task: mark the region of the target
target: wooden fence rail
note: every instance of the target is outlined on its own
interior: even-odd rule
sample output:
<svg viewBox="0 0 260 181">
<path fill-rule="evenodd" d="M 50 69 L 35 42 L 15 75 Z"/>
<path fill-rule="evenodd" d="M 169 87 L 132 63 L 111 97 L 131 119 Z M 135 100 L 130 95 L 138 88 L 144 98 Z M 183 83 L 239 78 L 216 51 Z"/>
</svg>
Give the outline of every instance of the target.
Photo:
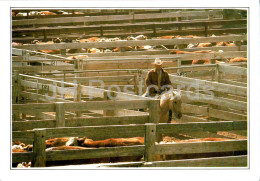
<svg viewBox="0 0 260 181">
<path fill-rule="evenodd" d="M 12 21 L 12 26 L 20 26 L 33 25 L 50 24 L 73 23 L 79 22 L 83 22 L 88 23 L 86 22 L 111 21 L 116 21 L 137 20 L 153 19 L 166 18 L 186 17 L 193 16 L 199 16 L 218 15 L 222 13 L 222 11 L 220 10 L 213 10 L 209 11 L 181 12 L 159 13 L 140 14 L 124 15 L 116 15 L 98 16 L 94 16 L 76 17 L 58 18 L 38 19 L 15 20 Z"/>
<path fill-rule="evenodd" d="M 97 158 L 119 156 L 139 156 L 144 155 L 146 163 L 153 161 L 155 155 L 160 154 L 176 154 L 183 153 L 187 154 L 194 153 L 222 152 L 224 147 L 224 151 L 242 151 L 247 150 L 247 140 L 242 140 L 211 142 L 188 143 L 172 144 L 155 144 L 156 134 L 161 133 L 167 134 L 167 133 L 187 131 L 208 131 L 247 130 L 247 121 L 234 122 L 230 121 L 228 122 L 191 123 L 181 124 L 166 124 L 158 125 L 149 123 L 145 125 L 110 126 L 95 126 L 87 127 L 67 128 L 37 129 L 31 132 L 31 139 L 34 140 L 34 149 L 33 153 L 23 153 L 19 154 L 15 153 L 12 156 L 13 163 L 23 161 L 33 161 L 33 165 L 39 167 L 44 167 L 46 161 L 82 159 Z M 111 137 L 115 137 L 117 138 L 124 137 L 145 136 L 145 146 L 137 146 L 110 148 L 104 148 L 80 150 L 54 151 L 45 152 L 45 144 L 44 140 L 49 138 L 69 136 L 86 136 L 90 138 L 97 139 L 103 139 Z M 237 166 L 237 163 L 230 163 L 230 166 Z M 243 167 L 247 166 L 247 162 L 243 162 Z M 19 135 L 14 133 L 13 133 L 13 137 Z M 193 166 L 204 166 L 199 164 Z"/>
<path fill-rule="evenodd" d="M 68 26 L 50 27 L 28 28 L 12 28 L 13 38 L 14 41 L 18 40 L 22 33 L 26 34 L 28 36 L 41 36 L 36 38 L 38 39 L 44 37 L 45 39 L 50 38 L 46 33 L 50 34 L 67 33 L 65 34 L 72 33 L 85 32 L 86 36 L 91 36 L 91 31 L 96 31 L 100 31 L 100 35 L 101 37 L 109 35 L 109 36 L 113 35 L 109 32 L 112 30 L 117 30 L 119 35 L 127 36 L 127 33 L 123 34 L 122 30 L 120 31 L 117 29 L 126 29 L 124 28 L 132 29 L 132 31 L 138 32 L 139 29 L 145 31 L 141 34 L 151 34 L 154 36 L 157 36 L 163 33 L 167 32 L 175 35 L 178 34 L 182 34 L 186 30 L 179 31 L 181 30 L 160 30 L 163 28 L 175 28 L 194 27 L 198 26 L 203 28 L 198 28 L 191 30 L 191 34 L 203 34 L 207 35 L 213 32 L 224 32 L 235 31 L 239 33 L 246 33 L 247 27 L 246 29 L 247 19 L 242 19 L 240 20 L 233 20 L 195 21 L 181 21 L 183 22 L 178 21 L 160 22 L 161 23 L 155 22 L 148 22 L 136 23 L 128 24 L 130 23 L 114 24 L 91 25 L 83 26 Z M 210 29 L 207 27 L 215 25 L 220 25 L 224 26 L 228 24 L 232 24 L 233 25 L 237 24 L 242 26 L 238 28 L 214 29 Z M 153 34 L 148 30 L 143 30 L 145 28 L 153 30 Z M 27 36 L 24 40 L 29 40 Z M 133 34 L 138 34 L 137 32 Z M 62 36 L 67 36 L 66 34 Z M 244 28 L 243 26 L 244 23 Z M 187 31 L 188 34 L 188 30 Z"/>
</svg>

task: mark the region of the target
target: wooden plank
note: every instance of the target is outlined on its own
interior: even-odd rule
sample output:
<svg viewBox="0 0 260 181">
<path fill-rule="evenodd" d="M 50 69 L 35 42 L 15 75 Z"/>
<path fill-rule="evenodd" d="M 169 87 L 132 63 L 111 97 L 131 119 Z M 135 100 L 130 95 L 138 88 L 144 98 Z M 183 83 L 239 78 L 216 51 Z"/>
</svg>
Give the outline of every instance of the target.
<svg viewBox="0 0 260 181">
<path fill-rule="evenodd" d="M 67 65 L 51 66 L 46 65 L 42 66 L 30 66 L 16 67 L 12 67 L 12 70 L 15 70 L 29 72 L 39 72 L 46 71 L 61 70 L 59 71 L 66 70 L 74 70 L 74 65 Z"/>
<path fill-rule="evenodd" d="M 189 91 L 181 91 L 182 97 L 182 101 L 186 103 L 199 102 L 206 103 L 210 104 L 215 105 L 226 108 L 239 110 L 242 111 L 247 111 L 247 104 L 246 102 L 229 99 L 220 97 L 213 96 L 205 94 L 197 93 Z"/>
<path fill-rule="evenodd" d="M 68 26 L 46 27 L 30 28 L 32 27 L 12 28 L 12 32 L 14 35 L 18 34 L 22 32 L 26 32 L 27 35 L 33 34 L 42 35 L 42 33 L 45 29 L 49 34 L 56 34 L 60 32 L 62 34 L 66 32 L 71 34 L 75 32 L 83 31 L 87 29 L 89 32 L 102 29 L 103 31 L 108 32 L 118 30 L 125 28 L 128 28 L 136 30 L 142 28 L 143 30 L 146 29 L 150 29 L 154 26 L 166 29 L 177 27 L 196 27 L 202 26 L 217 25 L 223 25 L 231 23 L 232 24 L 239 24 L 241 29 L 244 23 L 244 28 L 246 28 L 247 19 L 225 20 L 221 20 L 217 19 L 219 20 L 207 20 L 185 21 L 178 21 L 156 22 L 142 22 L 113 24 L 102 24 L 86 25 Z M 209 29 L 212 31 L 221 30 L 219 29 Z M 228 30 L 232 29 L 233 28 L 229 28 Z M 195 31 L 194 30 L 195 28 L 191 30 Z M 191 34 L 193 34 L 192 31 Z M 182 30 L 177 30 L 180 31 Z"/>
<path fill-rule="evenodd" d="M 149 123 L 155 123 L 155 124 L 160 122 L 160 117 L 159 113 L 160 109 L 160 100 L 151 100 L 149 103 Z"/>
<path fill-rule="evenodd" d="M 125 101 L 121 100 L 110 100 L 108 101 L 91 101 L 75 103 L 64 103 L 64 106 L 65 110 L 75 111 L 94 110 L 104 110 L 123 109 L 135 109 L 148 108 L 149 102 L 148 100 L 129 100 Z"/>
<path fill-rule="evenodd" d="M 25 98 L 27 98 L 32 99 L 37 101 L 48 102 L 69 102 L 69 101 L 62 98 L 60 98 L 52 96 L 43 95 L 35 93 L 33 93 L 24 91 L 20 94 Z"/>
<path fill-rule="evenodd" d="M 12 124 L 12 131 L 18 131 L 31 130 L 37 128 L 54 128 L 56 124 L 56 121 L 54 120 L 27 120 L 25 121 L 13 121 Z"/>
<path fill-rule="evenodd" d="M 234 113 L 228 111 L 224 111 L 215 109 L 209 109 L 209 117 L 212 117 L 222 119 L 234 121 L 239 120 L 247 120 L 247 115 L 245 115 Z"/>
<path fill-rule="evenodd" d="M 35 113 L 35 111 L 39 112 L 37 111 L 46 112 L 55 112 L 55 108 L 54 104 L 48 103 L 32 103 L 30 104 L 13 104 L 12 107 L 12 111 L 15 112 L 26 113 L 26 111 L 34 111 Z"/>
<path fill-rule="evenodd" d="M 143 14 L 123 15 L 116 15 L 96 16 L 76 17 L 68 17 L 56 18 L 36 19 L 16 20 L 12 20 L 12 26 L 30 25 L 51 24 L 68 23 L 75 22 L 73 23 L 80 22 L 87 22 L 108 21 L 116 21 L 131 20 L 134 18 L 135 20 L 144 19 L 153 19 L 164 18 L 177 17 L 194 16 L 192 15 L 200 16 L 212 14 L 220 14 L 220 11 L 202 11 L 198 12 L 181 12 L 161 13 Z"/>
<path fill-rule="evenodd" d="M 142 161 L 140 162 L 127 162 L 115 163 L 101 164 L 97 165 L 97 168 L 101 168 L 112 167 L 129 167 L 127 168 L 132 167 L 139 167 L 145 163 Z M 91 165 L 93 165 L 92 163 Z"/>
<path fill-rule="evenodd" d="M 65 107 L 63 102 L 57 102 L 55 103 L 56 111 L 56 127 L 65 127 Z"/>
<path fill-rule="evenodd" d="M 189 159 L 182 160 L 166 161 L 150 162 L 152 163 L 142 165 L 142 167 L 247 167 L 248 165 L 248 157 L 244 155 L 242 156 L 237 156 L 221 157 L 209 158 Z"/>
<path fill-rule="evenodd" d="M 182 103 L 182 113 L 191 113 L 199 115 L 207 116 L 208 114 L 208 107 L 203 106 L 199 106 L 190 104 Z"/>
<path fill-rule="evenodd" d="M 12 141 L 20 141 L 24 143 L 32 143 L 34 138 L 34 132 L 32 131 L 12 131 Z"/>
<path fill-rule="evenodd" d="M 145 137 L 145 151 L 144 158 L 146 162 L 149 162 L 154 160 L 154 148 L 156 140 L 156 124 L 146 124 Z"/>
<path fill-rule="evenodd" d="M 165 124 L 161 124 L 157 125 L 157 132 L 160 133 L 178 133 L 190 131 L 208 131 L 212 132 L 219 131 L 240 130 L 246 130 L 247 128 L 247 121 L 219 121 L 215 122 L 211 121 L 213 122 L 205 122 L 199 123 L 201 122 L 193 123 L 183 123 Z"/>
<path fill-rule="evenodd" d="M 46 135 L 49 140 L 49 138 L 62 137 L 72 137 L 76 136 L 79 137 L 83 137 L 85 136 L 91 139 L 97 140 L 101 140 L 109 138 L 114 138 L 135 137 L 143 137 L 145 132 L 145 126 L 143 125 L 116 125 L 112 126 L 93 126 L 72 128 L 53 128 L 55 129 L 50 128 L 46 129 Z"/>
<path fill-rule="evenodd" d="M 183 103 L 182 106 L 182 112 L 185 113 L 191 113 L 204 116 L 212 117 L 222 119 L 235 121 L 238 120 L 247 120 L 247 116 L 245 115 L 235 113 L 229 112 L 231 111 L 226 111 L 215 109 L 209 108 L 204 106 L 200 106 L 188 104 Z M 183 120 L 185 120 L 189 118 L 189 116 L 185 115 L 182 116 L 187 116 L 187 118 L 183 118 Z"/>
<path fill-rule="evenodd" d="M 12 163 L 18 163 L 25 162 L 29 162 L 33 161 L 33 152 L 23 152 L 25 153 L 21 152 L 23 153 L 12 153 Z"/>
<path fill-rule="evenodd" d="M 46 145 L 45 141 L 46 137 L 46 130 L 44 129 L 35 129 L 34 131 L 34 135 L 33 152 L 33 159 L 32 166 L 35 167 L 45 167 L 46 165 L 46 151 L 45 153 Z"/>
<path fill-rule="evenodd" d="M 105 82 L 111 82 L 128 81 L 133 81 L 133 80 L 135 76 L 133 75 L 123 75 L 119 77 L 117 76 L 101 76 L 85 77 L 66 77 L 66 81 L 68 82 L 85 83 L 89 83 L 90 80 L 101 80 Z M 55 78 L 55 80 L 63 80 L 63 78 Z"/>
<path fill-rule="evenodd" d="M 104 93 L 105 90 L 89 86 L 81 86 L 81 93 L 83 96 L 86 95 L 90 96 L 90 99 L 94 97 L 103 97 Z M 132 99 L 141 100 L 151 100 L 148 98 L 146 98 L 134 95 L 128 94 L 127 93 L 111 91 L 112 92 L 116 93 L 117 95 L 116 99 L 121 100 L 134 100 Z M 56 93 L 63 94 L 74 95 L 74 92 L 76 92 L 72 89 L 59 87 L 48 84 L 49 88 L 50 93 L 51 92 L 56 89 Z M 22 75 L 25 77 L 32 78 L 40 80 L 48 81 L 53 82 L 60 83 L 64 85 L 78 86 L 77 85 L 77 84 L 59 81 L 54 80 L 50 79 L 34 77 L 35 76 Z M 42 88 L 42 84 L 40 83 L 37 84 L 36 82 L 26 81 L 24 80 L 20 83 L 22 83 L 22 86 L 33 88 L 41 89 Z"/>
<path fill-rule="evenodd" d="M 247 83 L 241 82 L 230 80 L 219 80 L 220 83 L 229 84 L 237 86 L 246 87 L 247 87 Z"/>
<path fill-rule="evenodd" d="M 239 67 L 224 65 L 218 64 L 219 68 L 219 71 L 225 73 L 240 75 L 247 76 L 247 72 L 248 70 L 247 68 Z"/>
<path fill-rule="evenodd" d="M 145 148 L 142 144 L 137 146 L 122 146 L 118 147 L 98 148 L 89 148 L 78 150 L 73 150 L 53 151 L 47 151 L 46 154 L 46 160 L 49 161 L 69 160 L 83 159 L 100 158 L 113 157 L 132 156 L 142 156 L 144 153 Z"/>
<path fill-rule="evenodd" d="M 182 115 L 182 118 L 180 119 L 176 119 L 176 121 L 185 122 L 208 122 L 208 120 L 206 119 L 201 118 L 193 116 L 186 115 Z"/>
<path fill-rule="evenodd" d="M 164 154 L 168 155 L 175 154 L 183 154 L 202 153 L 221 152 L 239 151 L 243 151 L 247 150 L 247 140 L 234 140 L 236 141 L 231 140 L 233 141 L 228 141 L 200 142 L 181 143 L 165 144 L 161 144 L 155 145 L 155 154 L 159 154 L 160 155 Z"/>
<path fill-rule="evenodd" d="M 224 36 L 208 37 L 192 38 L 174 39 L 160 40 L 162 39 L 148 40 L 136 40 L 126 41 L 104 42 L 99 42 L 77 43 L 55 44 L 42 44 L 28 45 L 14 46 L 14 48 L 18 48 L 32 50 L 43 50 L 66 49 L 70 49 L 91 48 L 103 48 L 116 47 L 137 46 L 152 45 L 150 46 L 157 45 L 170 45 L 183 44 L 198 43 L 205 42 L 203 43 L 211 42 L 232 41 L 236 41 L 245 40 L 247 39 L 247 35 L 230 35 L 228 36 Z M 223 52 L 223 56 L 224 54 L 226 52 Z"/>
<path fill-rule="evenodd" d="M 246 96 L 247 96 L 247 88 L 239 86 L 237 86 L 226 84 L 215 82 L 208 81 L 206 80 L 202 80 L 191 78 L 178 76 L 170 74 L 169 76 L 172 83 L 177 84 L 184 85 L 190 87 L 192 86 L 198 89 L 204 89 L 202 88 L 209 90 L 209 89 L 211 90 L 228 93 L 237 95 Z"/>
<path fill-rule="evenodd" d="M 118 125 L 137 124 L 143 124 L 148 123 L 149 119 L 149 116 L 145 115 L 141 116 L 122 116 L 106 117 L 88 118 L 71 118 L 66 120 L 66 125 L 67 127 L 86 126 L 91 126 L 110 125 Z"/>
</svg>

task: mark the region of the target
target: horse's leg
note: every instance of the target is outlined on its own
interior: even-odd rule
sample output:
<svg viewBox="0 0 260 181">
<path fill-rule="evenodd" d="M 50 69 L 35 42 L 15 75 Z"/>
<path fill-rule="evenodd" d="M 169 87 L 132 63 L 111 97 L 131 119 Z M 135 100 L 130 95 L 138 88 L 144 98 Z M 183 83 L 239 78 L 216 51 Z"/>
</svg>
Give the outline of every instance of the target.
<svg viewBox="0 0 260 181">
<path fill-rule="evenodd" d="M 169 110 L 169 112 L 168 123 L 171 123 L 172 117 L 172 110 Z"/>
</svg>

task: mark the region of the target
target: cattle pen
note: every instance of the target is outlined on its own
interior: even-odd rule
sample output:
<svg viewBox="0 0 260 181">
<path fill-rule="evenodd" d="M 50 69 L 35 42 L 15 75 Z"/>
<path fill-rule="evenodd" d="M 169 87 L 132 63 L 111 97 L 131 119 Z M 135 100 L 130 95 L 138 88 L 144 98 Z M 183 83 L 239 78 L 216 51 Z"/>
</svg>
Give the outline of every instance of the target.
<svg viewBox="0 0 260 181">
<path fill-rule="evenodd" d="M 133 167 L 227 167 L 248 167 L 248 109 L 247 18 L 246 10 L 234 9 L 150 9 L 74 9 L 45 10 L 37 9 L 13 9 L 12 26 L 12 111 L 11 126 L 13 147 L 18 144 L 20 151 L 12 150 L 12 169 L 23 163 L 31 163 L 31 167 L 57 168 L 68 168 L 72 165 L 77 166 L 84 165 L 84 168 Z M 149 70 L 153 68 L 152 62 L 159 57 L 163 62 L 163 68 L 167 71 L 174 90 L 180 90 L 182 103 L 181 110 L 183 115 L 180 119 L 174 118 L 168 123 L 160 123 L 160 100 L 141 96 L 146 92 L 145 78 Z M 57 138 L 85 138 L 94 141 L 128 138 L 143 138 L 143 144 L 105 147 L 81 147 L 77 149 L 48 149 L 45 141 Z M 195 64 L 194 60 L 208 60 L 206 64 Z M 32 145 L 31 151 L 26 150 L 21 145 Z M 163 140 L 159 142 L 157 136 L 163 134 Z"/>
</svg>

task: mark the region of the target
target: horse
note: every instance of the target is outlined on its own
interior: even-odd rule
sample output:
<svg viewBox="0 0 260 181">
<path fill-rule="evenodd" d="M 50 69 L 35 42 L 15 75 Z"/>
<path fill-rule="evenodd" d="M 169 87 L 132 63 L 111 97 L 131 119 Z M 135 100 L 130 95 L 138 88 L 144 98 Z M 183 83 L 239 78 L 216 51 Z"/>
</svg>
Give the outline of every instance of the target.
<svg viewBox="0 0 260 181">
<path fill-rule="evenodd" d="M 181 100 L 181 96 L 180 92 L 170 91 L 168 91 L 158 96 L 157 98 L 160 99 L 160 108 L 159 112 L 160 116 L 160 120 L 159 123 L 170 123 L 172 118 L 172 113 L 174 113 L 175 117 L 179 120 L 182 116 L 181 106 L 182 102 Z"/>
<path fill-rule="evenodd" d="M 158 123 L 170 123 L 172 117 L 172 113 L 174 113 L 175 117 L 179 120 L 182 116 L 181 105 L 182 105 L 181 96 L 180 92 L 178 92 L 170 90 L 171 91 L 165 91 L 161 94 L 152 95 L 148 95 L 147 92 L 142 95 L 142 97 L 148 97 L 152 99 L 159 99 L 160 101 L 160 109 L 159 111 L 160 119 Z M 144 111 L 141 109 L 140 109 L 140 110 Z"/>
</svg>

